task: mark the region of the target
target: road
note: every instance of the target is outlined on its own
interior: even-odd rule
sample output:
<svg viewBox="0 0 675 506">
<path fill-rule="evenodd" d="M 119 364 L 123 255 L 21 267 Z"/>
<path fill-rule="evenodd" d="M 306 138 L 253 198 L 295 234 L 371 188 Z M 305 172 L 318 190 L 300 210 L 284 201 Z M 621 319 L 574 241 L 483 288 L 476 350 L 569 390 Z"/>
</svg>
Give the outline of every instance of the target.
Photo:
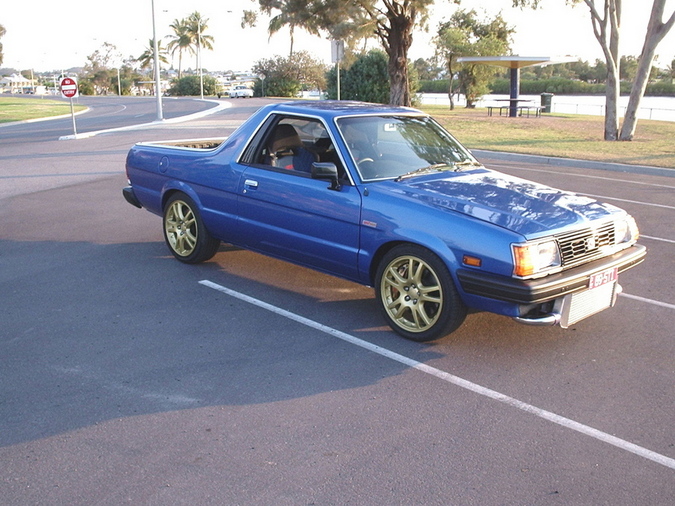
<svg viewBox="0 0 675 506">
<path fill-rule="evenodd" d="M 22 126 L 0 128 L 0 290 L 3 305 L 0 352 L 0 504 L 193 504 L 316 505 L 670 504 L 675 493 L 675 387 L 674 178 L 484 159 L 494 169 L 597 197 L 627 209 L 637 217 L 649 253 L 646 263 L 621 276 L 625 292 L 615 307 L 567 329 L 527 327 L 491 314 L 472 314 L 457 333 L 428 345 L 408 342 L 392 334 L 380 319 L 371 289 L 225 245 L 212 261 L 195 267 L 175 262 L 163 243 L 160 218 L 126 204 L 121 196 L 126 151 L 135 141 L 225 136 L 265 101 L 233 101 L 230 109 L 183 124 L 164 124 L 59 142 L 58 122 L 32 123 L 29 136 Z"/>
<path fill-rule="evenodd" d="M 89 132 L 112 129 L 133 125 L 147 124 L 157 120 L 156 98 L 152 97 L 97 97 L 81 96 L 73 100 L 76 104 L 85 106 L 89 109 L 84 113 L 76 113 L 76 123 L 77 133 L 85 134 Z M 11 129 L 0 124 L 0 133 L 3 143 L 7 141 L 15 141 L 21 143 L 28 142 L 32 143 L 49 141 L 73 134 L 73 124 L 71 115 L 38 123 L 29 122 L 11 125 Z M 213 108 L 214 102 L 185 98 L 163 98 L 163 117 L 168 120 Z"/>
</svg>

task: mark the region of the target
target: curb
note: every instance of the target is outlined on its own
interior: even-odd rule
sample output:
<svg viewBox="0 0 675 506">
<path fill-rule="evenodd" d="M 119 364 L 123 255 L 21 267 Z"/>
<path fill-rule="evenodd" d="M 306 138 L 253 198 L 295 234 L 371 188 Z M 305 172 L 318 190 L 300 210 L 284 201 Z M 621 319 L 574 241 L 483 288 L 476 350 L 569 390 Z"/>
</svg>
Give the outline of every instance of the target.
<svg viewBox="0 0 675 506">
<path fill-rule="evenodd" d="M 638 174 L 668 177 L 675 177 L 675 169 L 650 166 L 635 165 L 594 161 L 553 157 L 502 152 L 474 149 L 471 152 L 477 157 L 483 157 L 497 160 L 512 161 L 516 161 L 561 167 L 566 167 L 591 169 Z"/>
<path fill-rule="evenodd" d="M 70 135 L 62 136 L 57 140 L 76 140 L 88 138 L 96 136 L 100 134 L 147 128 L 149 127 L 182 122 L 201 118 L 231 107 L 231 104 L 227 102 L 221 102 L 214 100 L 204 100 L 204 102 L 211 102 L 219 105 L 218 106 L 200 112 L 174 118 L 154 121 L 150 123 L 147 123 L 122 127 Z"/>
</svg>

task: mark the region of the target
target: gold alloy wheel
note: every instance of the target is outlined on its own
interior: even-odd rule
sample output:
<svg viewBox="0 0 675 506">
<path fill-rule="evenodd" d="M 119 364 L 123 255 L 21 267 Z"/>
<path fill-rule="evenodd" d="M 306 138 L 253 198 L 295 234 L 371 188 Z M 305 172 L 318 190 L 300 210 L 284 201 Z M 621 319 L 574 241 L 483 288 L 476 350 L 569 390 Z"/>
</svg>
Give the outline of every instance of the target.
<svg viewBox="0 0 675 506">
<path fill-rule="evenodd" d="M 192 209 L 188 204 L 181 200 L 175 200 L 170 205 L 166 212 L 165 219 L 165 228 L 167 240 L 175 253 L 181 256 L 186 257 L 193 253 L 197 245 L 197 227 L 196 218 Z"/>
<path fill-rule="evenodd" d="M 412 333 L 424 332 L 433 326 L 437 321 L 441 313 L 440 309 L 443 302 L 443 290 L 436 274 L 429 264 L 415 256 L 408 255 L 395 258 L 386 268 L 381 280 L 380 292 L 385 310 L 392 321 L 405 330 Z"/>
</svg>

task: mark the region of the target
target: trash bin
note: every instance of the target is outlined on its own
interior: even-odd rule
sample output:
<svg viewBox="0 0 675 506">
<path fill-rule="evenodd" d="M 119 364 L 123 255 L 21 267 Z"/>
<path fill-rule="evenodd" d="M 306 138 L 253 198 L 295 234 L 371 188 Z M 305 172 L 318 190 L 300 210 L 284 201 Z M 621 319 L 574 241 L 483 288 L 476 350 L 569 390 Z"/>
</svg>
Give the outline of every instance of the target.
<svg viewBox="0 0 675 506">
<path fill-rule="evenodd" d="M 552 97 L 555 95 L 552 93 L 541 93 L 541 102 L 542 112 L 545 113 L 549 113 L 551 112 L 552 104 Z"/>
</svg>

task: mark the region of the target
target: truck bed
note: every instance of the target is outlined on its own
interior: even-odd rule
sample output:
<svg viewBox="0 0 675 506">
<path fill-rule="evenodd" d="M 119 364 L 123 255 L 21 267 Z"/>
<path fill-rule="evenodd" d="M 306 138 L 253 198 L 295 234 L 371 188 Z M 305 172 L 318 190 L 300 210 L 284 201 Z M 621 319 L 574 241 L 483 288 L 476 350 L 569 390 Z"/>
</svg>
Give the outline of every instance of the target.
<svg viewBox="0 0 675 506">
<path fill-rule="evenodd" d="M 175 148 L 180 149 L 203 150 L 211 150 L 215 149 L 221 145 L 227 137 L 222 138 L 202 139 L 172 140 L 173 141 L 164 141 L 144 142 L 138 143 L 139 145 L 152 146 Z"/>
</svg>

